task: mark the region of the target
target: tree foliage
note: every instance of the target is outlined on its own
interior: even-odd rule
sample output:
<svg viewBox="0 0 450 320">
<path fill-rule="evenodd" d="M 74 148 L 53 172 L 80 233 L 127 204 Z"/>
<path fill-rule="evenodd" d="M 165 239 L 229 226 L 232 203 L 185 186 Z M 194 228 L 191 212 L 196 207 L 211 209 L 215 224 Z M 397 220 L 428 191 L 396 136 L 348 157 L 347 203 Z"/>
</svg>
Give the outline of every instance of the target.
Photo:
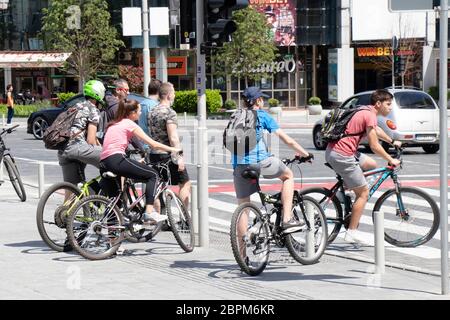
<svg viewBox="0 0 450 320">
<path fill-rule="evenodd" d="M 43 16 L 42 20 L 43 24 L 40 35 L 47 50 L 63 51 L 72 53 L 71 57 L 68 59 L 64 68 L 66 72 L 73 74 L 79 77 L 80 89 L 84 82 L 93 77 L 98 72 L 106 71 L 111 69 L 110 64 L 119 48 L 125 44 L 119 39 L 117 30 L 110 23 L 110 14 L 108 11 L 108 5 L 106 0 L 59 0 L 57 1 L 52 1 L 49 7 L 43 9 Z"/>
<path fill-rule="evenodd" d="M 215 66 L 215 73 L 219 75 L 232 74 L 237 77 L 248 79 L 257 80 L 268 76 L 268 73 L 260 69 L 261 65 L 270 63 L 277 57 L 277 49 L 269 35 L 270 31 L 264 15 L 258 12 L 250 6 L 244 9 L 233 12 L 233 19 L 237 26 L 237 30 L 232 35 L 232 41 L 224 44 L 217 52 L 214 56 Z"/>
</svg>

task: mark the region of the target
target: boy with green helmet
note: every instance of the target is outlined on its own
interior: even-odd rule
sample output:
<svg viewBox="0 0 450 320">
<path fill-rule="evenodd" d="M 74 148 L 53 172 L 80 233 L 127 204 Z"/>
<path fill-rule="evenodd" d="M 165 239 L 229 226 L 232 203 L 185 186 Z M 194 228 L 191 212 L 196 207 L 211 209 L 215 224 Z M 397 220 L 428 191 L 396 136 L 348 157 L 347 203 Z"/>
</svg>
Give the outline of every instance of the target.
<svg viewBox="0 0 450 320">
<path fill-rule="evenodd" d="M 102 148 L 96 136 L 97 132 L 97 127 L 99 123 L 100 117 L 98 106 L 104 104 L 105 93 L 106 89 L 102 82 L 95 80 L 90 80 L 83 86 L 83 93 L 86 99 L 85 101 L 77 103 L 74 107 L 78 109 L 70 131 L 71 137 L 64 149 L 58 151 L 58 155 L 59 163 L 62 168 L 64 181 L 76 184 L 85 180 L 84 174 L 84 170 L 87 164 L 93 165 L 98 168 L 100 160 L 100 155 Z"/>
</svg>

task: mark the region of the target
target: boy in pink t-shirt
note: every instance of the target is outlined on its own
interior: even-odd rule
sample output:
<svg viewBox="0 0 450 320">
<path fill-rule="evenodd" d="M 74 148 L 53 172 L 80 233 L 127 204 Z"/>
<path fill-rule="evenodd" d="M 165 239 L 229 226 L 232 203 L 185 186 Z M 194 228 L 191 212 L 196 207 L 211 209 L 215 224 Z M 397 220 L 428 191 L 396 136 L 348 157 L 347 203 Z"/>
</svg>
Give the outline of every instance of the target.
<svg viewBox="0 0 450 320">
<path fill-rule="evenodd" d="M 351 220 L 347 231 L 344 240 L 353 243 L 364 243 L 363 237 L 358 233 L 357 228 L 369 196 L 369 189 L 363 171 L 371 170 L 377 167 L 376 161 L 370 157 L 357 151 L 360 142 L 363 137 L 367 136 L 370 148 L 376 154 L 382 157 L 391 165 L 396 166 L 400 164 L 399 159 L 393 159 L 383 148 L 379 143 L 379 138 L 396 146 L 401 146 L 401 142 L 392 140 L 382 129 L 377 126 L 377 115 L 387 116 L 392 110 L 391 104 L 393 97 L 387 90 L 381 89 L 374 92 L 371 96 L 371 105 L 366 107 L 367 110 L 358 111 L 352 118 L 347 125 L 344 137 L 337 141 L 328 144 L 325 156 L 326 160 L 339 175 L 343 178 L 345 187 L 355 192 L 356 198 L 353 204 Z"/>
</svg>

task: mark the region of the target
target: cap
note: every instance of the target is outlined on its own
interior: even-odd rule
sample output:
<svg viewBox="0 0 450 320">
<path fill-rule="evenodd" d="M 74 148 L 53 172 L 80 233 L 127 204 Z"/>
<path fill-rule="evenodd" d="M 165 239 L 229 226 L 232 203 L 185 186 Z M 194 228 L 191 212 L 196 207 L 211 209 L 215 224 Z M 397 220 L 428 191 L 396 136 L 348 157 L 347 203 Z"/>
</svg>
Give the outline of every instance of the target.
<svg viewBox="0 0 450 320">
<path fill-rule="evenodd" d="M 261 97 L 269 98 L 269 96 L 261 92 L 260 88 L 255 86 L 253 86 L 245 89 L 242 95 L 248 100 L 255 100 Z"/>
</svg>

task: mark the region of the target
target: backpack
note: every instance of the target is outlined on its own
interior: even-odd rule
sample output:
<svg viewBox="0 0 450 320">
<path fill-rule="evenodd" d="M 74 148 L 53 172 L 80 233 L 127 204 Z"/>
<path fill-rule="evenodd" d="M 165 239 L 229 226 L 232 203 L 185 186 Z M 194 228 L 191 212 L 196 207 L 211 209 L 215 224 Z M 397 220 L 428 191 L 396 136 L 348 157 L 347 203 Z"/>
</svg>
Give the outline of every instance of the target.
<svg viewBox="0 0 450 320">
<path fill-rule="evenodd" d="M 334 108 L 325 118 L 323 122 L 321 131 L 322 135 L 322 139 L 327 143 L 337 141 L 345 137 L 350 136 L 358 136 L 364 134 L 365 131 L 359 133 L 353 134 L 344 134 L 348 123 L 357 112 L 364 110 L 370 110 L 365 107 L 356 107 L 358 108 L 346 109 Z"/>
<path fill-rule="evenodd" d="M 234 155 L 241 155 L 248 154 L 257 144 L 256 128 L 258 120 L 258 118 L 256 110 L 238 109 L 232 114 L 229 122 L 223 133 L 223 146 Z"/>
<path fill-rule="evenodd" d="M 81 130 L 81 131 L 74 135 L 71 134 L 71 130 L 74 121 L 78 112 L 78 108 L 76 106 L 70 108 L 59 114 L 53 123 L 45 130 L 43 138 L 43 142 L 45 143 L 45 148 L 53 150 L 60 150 L 64 148 L 71 138 L 75 137 L 82 133 L 85 129 Z"/>
</svg>

